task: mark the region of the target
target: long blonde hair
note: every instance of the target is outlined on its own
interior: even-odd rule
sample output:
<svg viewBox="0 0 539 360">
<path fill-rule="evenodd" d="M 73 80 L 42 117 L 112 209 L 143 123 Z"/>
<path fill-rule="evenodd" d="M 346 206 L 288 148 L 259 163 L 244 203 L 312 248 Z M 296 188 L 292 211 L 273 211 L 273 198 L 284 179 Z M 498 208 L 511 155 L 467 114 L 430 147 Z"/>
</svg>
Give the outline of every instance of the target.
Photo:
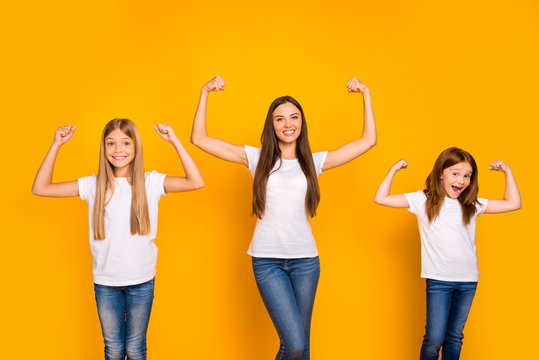
<svg viewBox="0 0 539 360">
<path fill-rule="evenodd" d="M 461 206 L 463 219 L 464 224 L 468 225 L 476 211 L 478 189 L 478 169 L 475 161 L 471 154 L 461 149 L 455 147 L 451 147 L 443 151 L 438 157 L 433 167 L 432 171 L 426 179 L 426 188 L 424 192 L 427 198 L 425 206 L 428 219 L 431 224 L 438 216 L 445 198 L 445 192 L 441 180 L 443 170 L 456 164 L 462 162 L 467 162 L 472 168 L 470 183 L 466 189 L 458 196 L 458 200 Z"/>
<path fill-rule="evenodd" d="M 106 155 L 105 140 L 110 133 L 116 129 L 120 130 L 133 140 L 135 151 L 134 158 L 129 166 L 128 179 L 132 189 L 132 193 L 130 223 L 131 234 L 148 234 L 150 231 L 150 226 L 148 206 L 145 187 L 145 181 L 142 146 L 140 134 L 135 124 L 130 119 L 121 119 L 117 118 L 108 122 L 103 130 L 100 145 L 99 168 L 97 178 L 95 199 L 93 213 L 92 223 L 95 240 L 101 240 L 105 239 L 104 221 L 104 214 L 106 206 L 114 194 L 114 169 L 107 159 Z"/>
</svg>

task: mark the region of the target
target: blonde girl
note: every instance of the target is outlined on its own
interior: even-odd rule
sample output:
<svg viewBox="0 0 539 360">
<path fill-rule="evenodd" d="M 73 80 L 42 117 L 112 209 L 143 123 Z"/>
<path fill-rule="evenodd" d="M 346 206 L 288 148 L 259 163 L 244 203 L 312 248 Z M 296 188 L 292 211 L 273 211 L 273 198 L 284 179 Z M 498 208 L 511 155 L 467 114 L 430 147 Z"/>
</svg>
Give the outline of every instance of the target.
<svg viewBox="0 0 539 360">
<path fill-rule="evenodd" d="M 398 208 L 407 208 L 417 216 L 421 240 L 422 277 L 426 279 L 427 314 L 425 332 L 420 354 L 420 360 L 438 360 L 441 347 L 443 360 L 459 360 L 462 343 L 464 326 L 474 297 L 479 277 L 475 241 L 475 232 L 476 218 L 483 213 L 499 213 L 517 210 L 521 207 L 521 199 L 516 182 L 510 167 L 500 160 L 495 160 L 490 166 L 491 170 L 504 172 L 505 176 L 505 191 L 503 199 L 493 200 L 478 198 L 478 170 L 474 158 L 467 152 L 458 148 L 452 147 L 442 152 L 437 159 L 431 172 L 427 178 L 425 190 L 403 194 L 390 194 L 391 183 L 396 172 L 407 167 L 407 161 L 401 160 L 392 167 L 378 188 L 374 200 L 378 204 Z"/>
<path fill-rule="evenodd" d="M 35 195 L 51 197 L 70 197 L 79 196 L 88 202 L 89 210 L 90 245 L 93 258 L 93 274 L 95 295 L 105 346 L 105 359 L 146 359 L 146 334 L 153 300 L 157 255 L 155 240 L 157 229 L 158 201 L 165 193 L 194 190 L 202 187 L 204 182 L 198 168 L 177 137 L 170 125 L 160 124 L 154 126 L 155 131 L 176 150 L 185 171 L 186 177 L 166 176 L 155 171 L 144 173 L 143 154 L 140 134 L 134 123 L 127 119 L 114 119 L 106 124 L 101 136 L 98 174 L 72 181 L 52 183 L 55 160 L 60 149 L 73 135 L 76 127 L 70 125 L 59 127 L 56 131 L 53 143 L 36 175 L 32 190 Z"/>
<path fill-rule="evenodd" d="M 258 289 L 279 336 L 281 344 L 275 359 L 310 359 L 310 331 L 311 317 L 320 271 L 318 254 L 308 218 L 314 216 L 320 199 L 320 194 L 317 177 L 323 172 L 351 161 L 367 151 L 376 144 L 376 130 L 369 89 L 354 77 L 346 84 L 349 92 L 362 94 L 364 109 L 363 133 L 360 138 L 333 151 L 312 153 L 307 134 L 307 125 L 302 107 L 296 100 L 289 96 L 280 97 L 273 101 L 268 110 L 261 138 L 262 148 L 236 145 L 208 135 L 206 129 L 206 110 L 208 97 L 211 92 L 225 89 L 225 82 L 222 77 L 218 76 L 203 86 L 193 125 L 191 141 L 199 148 L 219 158 L 246 166 L 254 177 L 252 209 L 258 220 L 248 252 L 252 257 L 253 270 Z"/>
</svg>

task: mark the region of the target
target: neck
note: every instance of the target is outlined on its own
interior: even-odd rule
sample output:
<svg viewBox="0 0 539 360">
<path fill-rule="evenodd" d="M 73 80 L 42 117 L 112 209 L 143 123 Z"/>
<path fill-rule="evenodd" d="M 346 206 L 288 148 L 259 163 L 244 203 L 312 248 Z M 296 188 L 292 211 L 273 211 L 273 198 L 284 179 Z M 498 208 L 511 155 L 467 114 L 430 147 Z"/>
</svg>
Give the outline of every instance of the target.
<svg viewBox="0 0 539 360">
<path fill-rule="evenodd" d="M 129 169 L 127 168 L 114 168 L 114 177 L 121 178 L 128 177 L 129 173 Z"/>
<path fill-rule="evenodd" d="M 285 143 L 279 142 L 279 146 L 281 153 L 281 158 L 284 159 L 295 159 L 297 158 L 296 149 L 296 143 L 295 141 L 292 143 Z"/>
</svg>

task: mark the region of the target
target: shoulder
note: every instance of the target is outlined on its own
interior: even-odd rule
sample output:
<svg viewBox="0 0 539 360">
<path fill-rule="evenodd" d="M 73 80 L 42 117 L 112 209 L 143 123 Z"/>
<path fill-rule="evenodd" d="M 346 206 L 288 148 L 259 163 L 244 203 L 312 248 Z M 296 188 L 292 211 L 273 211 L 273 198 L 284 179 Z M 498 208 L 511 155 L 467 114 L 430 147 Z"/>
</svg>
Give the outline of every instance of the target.
<svg viewBox="0 0 539 360">
<path fill-rule="evenodd" d="M 423 208 L 427 198 L 425 194 L 422 190 L 417 190 L 419 191 L 404 194 L 405 197 L 408 202 L 409 208 L 408 206 L 409 211 L 415 214 L 419 214 L 423 213 Z"/>
<path fill-rule="evenodd" d="M 145 172 L 145 179 L 148 180 L 158 177 L 163 177 L 167 175 L 165 174 L 160 173 L 155 170 L 149 172 Z"/>
<path fill-rule="evenodd" d="M 422 190 L 418 190 L 418 191 L 407 193 L 404 194 L 404 195 L 410 203 L 411 202 L 417 203 L 420 202 L 425 202 L 427 198 L 425 194 Z"/>
<path fill-rule="evenodd" d="M 97 177 L 94 173 L 92 175 L 84 177 L 78 179 L 79 195 L 83 200 L 87 200 L 88 198 L 94 196 L 91 194 L 94 194 L 96 189 L 96 185 Z"/>
<path fill-rule="evenodd" d="M 244 145 L 246 155 L 248 160 L 248 166 L 249 170 L 254 171 L 254 167 L 255 168 L 261 153 L 261 148 L 253 147 L 248 145 Z"/>
<path fill-rule="evenodd" d="M 145 186 L 149 194 L 157 194 L 159 197 L 165 194 L 164 185 L 165 179 L 167 175 L 158 172 L 154 170 L 153 171 L 145 173 Z"/>
<path fill-rule="evenodd" d="M 484 213 L 486 210 L 488 202 L 488 199 L 484 198 L 477 198 L 476 207 L 476 215 L 478 216 Z"/>
<path fill-rule="evenodd" d="M 97 175 L 96 174 L 92 174 L 92 175 L 84 177 L 78 178 L 79 186 L 87 186 L 93 184 L 95 184 L 97 179 Z"/>
<path fill-rule="evenodd" d="M 247 145 L 244 145 L 245 150 L 247 155 L 248 156 L 252 155 L 259 156 L 261 151 L 261 147 L 255 147 Z"/>
<path fill-rule="evenodd" d="M 316 164 L 317 161 L 324 161 L 327 156 L 328 152 L 329 151 L 322 151 L 320 152 L 316 152 L 312 154 L 313 158 Z"/>
<path fill-rule="evenodd" d="M 162 184 L 167 175 L 165 174 L 160 173 L 155 170 L 153 170 L 153 171 L 145 173 L 145 181 L 147 186 L 151 186 L 153 184 Z"/>
</svg>

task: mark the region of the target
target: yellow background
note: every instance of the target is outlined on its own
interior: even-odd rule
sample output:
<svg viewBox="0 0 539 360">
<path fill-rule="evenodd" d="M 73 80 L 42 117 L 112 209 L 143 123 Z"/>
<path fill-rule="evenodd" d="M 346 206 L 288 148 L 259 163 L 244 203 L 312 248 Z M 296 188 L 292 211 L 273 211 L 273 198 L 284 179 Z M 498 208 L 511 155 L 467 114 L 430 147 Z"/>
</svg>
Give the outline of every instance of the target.
<svg viewBox="0 0 539 360">
<path fill-rule="evenodd" d="M 244 167 L 215 159 L 187 143 L 201 85 L 218 73 L 229 82 L 225 91 L 209 96 L 209 133 L 238 144 L 258 145 L 267 108 L 275 97 L 288 94 L 297 98 L 305 109 L 313 152 L 333 149 L 360 136 L 362 125 L 361 96 L 346 93 L 345 83 L 354 75 L 371 87 L 380 143 L 360 159 L 320 176 L 322 200 L 312 226 L 320 253 L 322 272 L 312 323 L 312 359 L 417 359 L 424 328 L 424 280 L 420 279 L 420 246 L 415 216 L 406 211 L 375 206 L 372 195 L 389 167 L 403 156 L 410 166 L 395 177 L 394 192 L 409 192 L 421 189 L 437 155 L 448 146 L 459 146 L 474 154 L 480 168 L 480 197 L 497 198 L 503 196 L 504 175 L 488 171 L 489 162 L 499 157 L 513 167 L 523 198 L 523 209 L 515 213 L 482 216 L 478 222 L 477 240 L 481 279 L 466 329 L 462 360 L 532 358 L 537 337 L 538 310 L 537 173 L 539 4 L 536 0 L 494 1 L 270 1 L 97 1 L 88 2 L 68 1 L 19 1 L 3 5 L 0 24 L 3 45 L 1 99 L 3 168 L 1 338 L 3 359 L 102 359 L 102 339 L 94 300 L 88 239 L 87 204 L 79 199 L 41 199 L 30 194 L 31 183 L 59 125 L 77 124 L 74 138 L 62 150 L 56 165 L 55 180 L 71 180 L 97 172 L 99 137 L 105 122 L 117 116 L 135 120 L 143 136 L 146 169 L 174 175 L 183 174 L 173 148 L 154 133 L 151 123 L 171 123 L 206 177 L 206 187 L 198 192 L 168 195 L 161 200 L 158 238 L 159 256 L 154 305 L 148 335 L 149 359 L 273 359 L 279 342 L 256 288 L 246 250 L 256 221 L 250 213 L 252 177 Z"/>
</svg>

